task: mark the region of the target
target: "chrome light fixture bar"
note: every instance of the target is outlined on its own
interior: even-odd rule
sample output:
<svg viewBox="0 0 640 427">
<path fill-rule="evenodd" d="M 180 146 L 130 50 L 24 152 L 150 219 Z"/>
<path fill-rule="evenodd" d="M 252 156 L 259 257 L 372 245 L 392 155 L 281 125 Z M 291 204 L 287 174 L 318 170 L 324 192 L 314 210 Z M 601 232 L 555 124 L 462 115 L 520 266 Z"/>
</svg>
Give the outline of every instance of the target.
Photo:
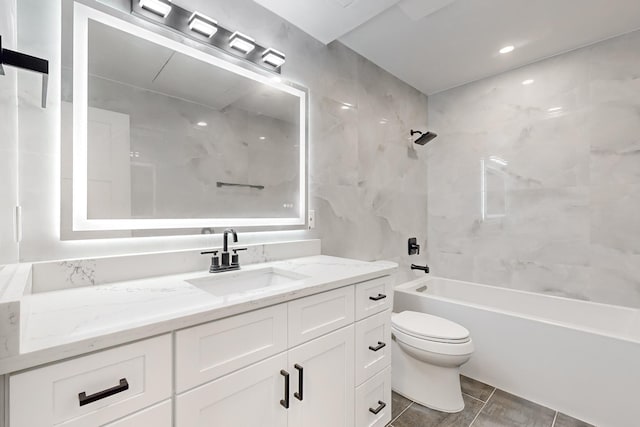
<svg viewBox="0 0 640 427">
<path fill-rule="evenodd" d="M 281 68 L 285 61 L 285 55 L 281 52 L 261 45 L 248 35 L 227 29 L 219 25 L 217 21 L 199 12 L 193 12 L 171 3 L 169 0 L 131 0 L 132 14 L 154 23 L 162 25 L 191 39 L 219 49 L 230 55 L 249 61 L 264 69 L 280 74 Z"/>
</svg>

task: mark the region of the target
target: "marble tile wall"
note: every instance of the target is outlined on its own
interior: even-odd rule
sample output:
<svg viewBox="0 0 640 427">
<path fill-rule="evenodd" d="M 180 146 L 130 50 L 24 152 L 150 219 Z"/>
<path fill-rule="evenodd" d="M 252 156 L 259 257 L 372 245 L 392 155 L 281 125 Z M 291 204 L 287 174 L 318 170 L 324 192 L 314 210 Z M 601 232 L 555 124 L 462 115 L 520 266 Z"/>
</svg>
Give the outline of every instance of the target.
<svg viewBox="0 0 640 427">
<path fill-rule="evenodd" d="M 317 226 L 315 230 L 262 233 L 241 236 L 247 244 L 306 238 L 321 238 L 325 254 L 368 260 L 388 259 L 402 263 L 400 278 L 412 276 L 407 267 L 410 262 L 424 262 L 425 257 L 406 257 L 406 238 L 416 236 L 424 245 L 427 229 L 427 188 L 426 149 L 413 147 L 407 137 L 410 128 L 424 128 L 427 120 L 427 97 L 338 43 L 324 45 L 250 0 L 182 0 L 175 3 L 215 17 L 220 23 L 251 35 L 261 42 L 287 52 L 283 76 L 310 89 L 310 207 L 316 211 Z M 23 261 L 47 260 L 193 248 L 220 244 L 220 237 L 187 236 L 166 238 L 108 239 L 88 241 L 59 241 L 59 191 L 52 183 L 59 182 L 60 38 L 60 2 L 44 2 L 37 0 L 21 0 L 18 6 L 19 38 L 24 47 L 51 60 L 53 73 L 50 89 L 50 109 L 40 110 L 38 85 L 25 77 L 19 80 L 21 127 L 21 159 L 20 178 L 26 227 L 20 249 Z M 103 0 L 102 2 L 125 10 L 130 7 L 128 0 Z"/>
<path fill-rule="evenodd" d="M 429 97 L 429 128 L 440 135 L 428 148 L 428 256 L 435 275 L 598 302 L 640 307 L 640 32 L 634 32 L 493 77 L 434 95 Z M 532 84 L 522 85 L 528 79 L 535 80 Z"/>
<path fill-rule="evenodd" d="M 18 245 L 15 238 L 14 216 L 15 208 L 18 204 L 18 195 L 17 172 L 18 165 L 17 142 L 17 71 L 11 67 L 4 67 L 5 76 L 0 76 L 0 265 L 14 263 L 18 261 Z M 16 14 L 16 0 L 8 0 L 0 3 L 0 33 L 3 47 L 7 49 L 16 49 L 17 30 L 15 18 Z"/>
</svg>

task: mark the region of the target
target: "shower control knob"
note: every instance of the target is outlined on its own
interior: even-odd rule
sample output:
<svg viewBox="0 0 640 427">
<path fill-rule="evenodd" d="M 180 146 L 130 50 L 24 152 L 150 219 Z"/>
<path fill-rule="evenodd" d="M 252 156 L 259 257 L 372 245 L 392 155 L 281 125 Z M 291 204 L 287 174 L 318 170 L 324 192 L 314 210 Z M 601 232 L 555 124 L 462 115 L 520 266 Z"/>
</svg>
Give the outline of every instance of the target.
<svg viewBox="0 0 640 427">
<path fill-rule="evenodd" d="M 415 255 L 420 253 L 420 245 L 417 244 L 417 238 L 413 237 L 408 239 L 408 254 L 411 255 Z"/>
</svg>

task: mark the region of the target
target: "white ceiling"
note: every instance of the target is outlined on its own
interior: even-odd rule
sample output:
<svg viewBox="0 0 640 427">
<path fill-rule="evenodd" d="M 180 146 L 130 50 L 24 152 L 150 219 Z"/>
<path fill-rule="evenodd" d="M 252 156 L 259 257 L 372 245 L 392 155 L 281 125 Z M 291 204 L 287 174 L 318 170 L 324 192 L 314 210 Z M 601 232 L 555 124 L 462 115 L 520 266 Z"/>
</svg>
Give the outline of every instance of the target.
<svg viewBox="0 0 640 427">
<path fill-rule="evenodd" d="M 255 0 L 325 43 L 337 39 L 378 65 L 426 94 L 430 94 L 499 73 L 551 56 L 640 28 L 640 0 L 391 0 L 305 0 L 302 8 L 300 0 Z M 500 55 L 497 50 L 506 45 L 513 45 L 517 48 L 510 54 Z M 335 4 L 348 2 L 348 20 Z"/>
</svg>

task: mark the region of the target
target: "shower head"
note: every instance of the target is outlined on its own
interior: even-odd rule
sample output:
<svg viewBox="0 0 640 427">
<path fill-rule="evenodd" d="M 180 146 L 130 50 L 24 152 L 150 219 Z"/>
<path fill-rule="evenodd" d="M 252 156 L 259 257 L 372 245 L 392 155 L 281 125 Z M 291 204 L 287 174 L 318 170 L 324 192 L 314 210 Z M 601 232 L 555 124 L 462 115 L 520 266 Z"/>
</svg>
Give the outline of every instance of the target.
<svg viewBox="0 0 640 427">
<path fill-rule="evenodd" d="M 437 134 L 432 132 L 426 131 L 428 132 L 423 132 L 415 130 L 412 129 L 410 133 L 412 137 L 415 133 L 421 135 L 413 142 L 419 145 L 424 145 L 431 141 L 432 140 L 437 137 Z"/>
</svg>

